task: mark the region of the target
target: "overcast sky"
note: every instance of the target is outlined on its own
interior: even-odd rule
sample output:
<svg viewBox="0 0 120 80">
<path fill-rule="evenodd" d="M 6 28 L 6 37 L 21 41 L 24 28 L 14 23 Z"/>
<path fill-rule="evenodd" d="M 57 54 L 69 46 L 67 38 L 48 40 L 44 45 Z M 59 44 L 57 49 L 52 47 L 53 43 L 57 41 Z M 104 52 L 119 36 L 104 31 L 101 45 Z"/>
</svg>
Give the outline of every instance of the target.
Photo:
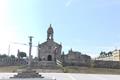
<svg viewBox="0 0 120 80">
<path fill-rule="evenodd" d="M 33 37 L 34 35 L 33 41 L 33 45 L 37 46 L 38 42 L 41 43 L 45 41 L 46 41 L 46 32 L 49 26 L 51 23 L 54 30 L 54 40 L 59 43 L 62 43 L 63 47 L 63 51 L 67 52 L 70 48 L 73 48 L 73 50 L 83 52 L 81 53 L 87 54 L 93 56 L 93 57 L 98 56 L 101 51 L 113 51 L 115 48 L 120 49 L 120 0 L 0 0 L 0 49 L 0 53 L 4 53 L 8 54 L 8 46 L 10 43 L 10 54 L 17 54 L 17 49 L 19 49 L 28 53 L 28 46 L 24 46 L 19 44 L 15 44 L 12 42 L 24 43 L 28 44 L 29 41 L 28 36 L 32 35 Z M 37 55 L 37 49 L 34 47 L 32 53 L 34 56 Z"/>
</svg>

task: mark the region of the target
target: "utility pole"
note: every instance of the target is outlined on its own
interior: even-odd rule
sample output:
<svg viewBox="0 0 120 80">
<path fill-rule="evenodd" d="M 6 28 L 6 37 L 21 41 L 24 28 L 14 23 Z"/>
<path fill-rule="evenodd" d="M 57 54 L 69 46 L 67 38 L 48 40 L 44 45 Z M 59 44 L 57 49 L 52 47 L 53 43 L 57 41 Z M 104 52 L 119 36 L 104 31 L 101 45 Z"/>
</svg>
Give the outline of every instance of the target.
<svg viewBox="0 0 120 80">
<path fill-rule="evenodd" d="M 29 42 L 30 40 L 29 45 L 29 58 L 28 67 L 30 68 L 31 67 L 32 55 L 31 57 L 32 45 L 32 40 L 33 36 L 29 36 Z"/>
<path fill-rule="evenodd" d="M 10 43 L 8 46 L 8 57 L 10 54 Z"/>
</svg>

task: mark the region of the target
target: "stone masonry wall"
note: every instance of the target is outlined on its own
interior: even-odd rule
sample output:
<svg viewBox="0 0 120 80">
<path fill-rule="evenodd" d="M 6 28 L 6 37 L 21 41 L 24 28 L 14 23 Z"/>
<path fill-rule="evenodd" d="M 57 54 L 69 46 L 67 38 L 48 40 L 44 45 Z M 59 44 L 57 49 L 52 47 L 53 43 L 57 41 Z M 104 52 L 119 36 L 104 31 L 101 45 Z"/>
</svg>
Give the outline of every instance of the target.
<svg viewBox="0 0 120 80">
<path fill-rule="evenodd" d="M 92 67 L 101 68 L 107 68 L 120 69 L 120 62 L 118 61 L 103 61 L 99 60 L 95 60 L 91 62 Z"/>
</svg>

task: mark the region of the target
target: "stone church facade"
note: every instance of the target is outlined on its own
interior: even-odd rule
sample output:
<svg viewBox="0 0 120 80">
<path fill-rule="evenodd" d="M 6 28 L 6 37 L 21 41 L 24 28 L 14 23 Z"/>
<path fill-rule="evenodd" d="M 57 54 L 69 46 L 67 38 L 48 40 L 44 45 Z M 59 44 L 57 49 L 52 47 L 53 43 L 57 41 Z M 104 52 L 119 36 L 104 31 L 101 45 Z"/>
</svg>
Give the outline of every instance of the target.
<svg viewBox="0 0 120 80">
<path fill-rule="evenodd" d="M 47 31 L 47 40 L 44 42 L 40 44 L 38 44 L 38 60 L 39 62 L 38 63 L 42 65 L 43 64 L 49 65 L 48 64 L 52 66 L 55 64 L 56 64 L 56 60 L 60 60 L 61 59 L 61 55 L 62 45 L 55 42 L 54 39 L 54 31 L 50 23 L 50 26 Z"/>
</svg>

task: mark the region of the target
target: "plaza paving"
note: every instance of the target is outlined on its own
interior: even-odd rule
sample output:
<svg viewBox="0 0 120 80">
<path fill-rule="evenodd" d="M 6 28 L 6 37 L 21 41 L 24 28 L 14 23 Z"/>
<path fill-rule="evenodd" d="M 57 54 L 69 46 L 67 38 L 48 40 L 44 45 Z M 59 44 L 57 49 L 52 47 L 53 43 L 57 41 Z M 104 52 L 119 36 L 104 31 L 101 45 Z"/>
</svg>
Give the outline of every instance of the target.
<svg viewBox="0 0 120 80">
<path fill-rule="evenodd" d="M 85 74 L 71 73 L 39 73 L 42 74 L 44 77 L 49 78 L 56 78 L 56 80 L 120 80 L 120 75 L 108 75 L 104 74 L 106 75 L 102 74 Z M 3 79 L 7 78 L 16 74 L 17 73 L 0 73 L 0 78 Z"/>
</svg>

